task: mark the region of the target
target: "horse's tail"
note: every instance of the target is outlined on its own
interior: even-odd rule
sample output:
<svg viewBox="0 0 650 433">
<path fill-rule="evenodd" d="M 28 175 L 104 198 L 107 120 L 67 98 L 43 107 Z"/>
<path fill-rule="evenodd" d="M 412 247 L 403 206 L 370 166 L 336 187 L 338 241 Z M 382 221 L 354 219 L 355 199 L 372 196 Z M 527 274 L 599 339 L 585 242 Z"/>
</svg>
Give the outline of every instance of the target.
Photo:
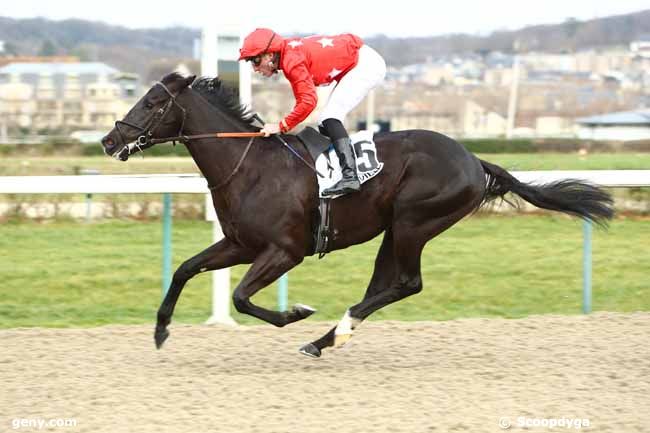
<svg viewBox="0 0 650 433">
<path fill-rule="evenodd" d="M 602 226 L 606 226 L 608 220 L 612 218 L 614 214 L 612 198 L 606 191 L 590 183 L 574 179 L 566 179 L 545 184 L 535 185 L 521 182 L 505 170 L 499 166 L 480 160 L 482 166 L 486 174 L 486 190 L 482 205 L 498 197 L 502 198 L 508 191 L 516 194 L 528 202 L 540 208 L 566 213 L 587 220 L 591 220 Z"/>
</svg>

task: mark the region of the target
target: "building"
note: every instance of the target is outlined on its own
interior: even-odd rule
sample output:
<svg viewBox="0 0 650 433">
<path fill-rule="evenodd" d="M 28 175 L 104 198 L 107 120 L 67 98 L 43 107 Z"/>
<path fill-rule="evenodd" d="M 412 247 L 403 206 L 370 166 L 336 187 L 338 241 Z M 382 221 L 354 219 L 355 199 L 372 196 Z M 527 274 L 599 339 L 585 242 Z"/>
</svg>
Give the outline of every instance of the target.
<svg viewBox="0 0 650 433">
<path fill-rule="evenodd" d="M 75 56 L 20 56 L 6 55 L 0 58 L 0 67 L 5 66 L 9 64 L 16 63 L 79 63 L 80 59 Z"/>
<path fill-rule="evenodd" d="M 630 50 L 634 56 L 645 58 L 650 58 L 650 35 L 646 35 L 639 38 L 638 40 L 631 42 L 630 46 Z"/>
<path fill-rule="evenodd" d="M 11 63 L 0 68 L 0 123 L 10 129 L 18 127 L 35 131 L 47 129 L 52 130 L 90 129 L 104 130 L 113 126 L 115 120 L 122 118 L 134 104 L 142 92 L 138 76 L 124 73 L 103 63 Z"/>
<path fill-rule="evenodd" d="M 557 115 L 541 115 L 536 117 L 534 126 L 535 130 L 535 137 L 575 137 L 574 128 L 574 124 L 571 118 Z"/>
<path fill-rule="evenodd" d="M 500 109 L 494 108 L 489 108 L 472 100 L 467 100 L 461 113 L 462 136 L 473 138 L 478 137 L 499 137 L 505 134 L 507 121 L 505 113 Z"/>
<path fill-rule="evenodd" d="M 638 110 L 634 111 L 619 112 L 589 117 L 577 119 L 578 133 L 578 138 L 582 139 L 620 141 L 625 141 L 650 139 L 650 110 Z"/>
</svg>

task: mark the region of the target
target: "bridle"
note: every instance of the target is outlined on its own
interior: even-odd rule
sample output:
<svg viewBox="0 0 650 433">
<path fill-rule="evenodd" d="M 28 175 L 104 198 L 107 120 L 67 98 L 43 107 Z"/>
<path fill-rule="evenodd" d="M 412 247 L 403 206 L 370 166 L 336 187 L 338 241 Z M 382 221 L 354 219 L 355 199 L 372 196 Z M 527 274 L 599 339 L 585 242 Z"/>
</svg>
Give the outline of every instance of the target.
<svg viewBox="0 0 650 433">
<path fill-rule="evenodd" d="M 120 159 L 125 149 L 129 156 L 135 147 L 141 152 L 145 149 L 159 143 L 172 141 L 175 145 L 176 141 L 186 143 L 194 139 L 217 138 L 239 138 L 250 137 L 250 140 L 237 164 L 229 176 L 222 182 L 215 186 L 208 185 L 210 190 L 217 190 L 229 183 L 239 170 L 251 147 L 255 137 L 263 137 L 265 133 L 259 132 L 236 132 L 212 133 L 193 135 L 183 135 L 183 131 L 187 114 L 186 109 L 177 102 L 176 97 L 163 82 L 156 82 L 154 86 L 159 84 L 171 98 L 152 117 L 145 126 L 139 126 L 123 120 L 119 120 L 115 122 L 115 127 L 120 137 L 122 143 L 126 143 L 119 125 L 124 125 L 138 130 L 141 134 L 134 143 L 125 145 L 121 150 L 113 155 L 116 159 Z M 173 106 L 177 106 L 182 111 L 182 121 L 177 135 L 172 137 L 158 138 L 153 138 L 153 134 L 160 125 Z M 279 136 L 276 136 L 284 146 L 290 150 L 294 155 L 318 175 L 323 177 L 313 165 L 308 162 L 301 156 Z M 259 122 L 264 124 L 261 118 L 255 114 Z"/>
<path fill-rule="evenodd" d="M 179 131 L 177 136 L 182 137 L 187 112 L 176 100 L 176 96 L 170 91 L 166 85 L 161 82 L 156 82 L 155 85 L 160 85 L 170 97 L 170 98 L 151 118 L 146 125 L 141 126 L 122 120 L 115 121 L 115 128 L 119 135 L 122 143 L 127 143 L 119 126 L 122 125 L 138 130 L 141 134 L 133 144 L 125 144 L 125 146 L 121 151 L 116 153 L 114 157 L 118 158 L 122 154 L 124 149 L 128 149 L 128 154 L 131 154 L 132 150 L 136 148 L 141 151 L 155 144 L 152 140 L 153 133 L 160 126 L 164 119 L 174 106 L 178 107 L 182 113 L 182 119 Z"/>
</svg>

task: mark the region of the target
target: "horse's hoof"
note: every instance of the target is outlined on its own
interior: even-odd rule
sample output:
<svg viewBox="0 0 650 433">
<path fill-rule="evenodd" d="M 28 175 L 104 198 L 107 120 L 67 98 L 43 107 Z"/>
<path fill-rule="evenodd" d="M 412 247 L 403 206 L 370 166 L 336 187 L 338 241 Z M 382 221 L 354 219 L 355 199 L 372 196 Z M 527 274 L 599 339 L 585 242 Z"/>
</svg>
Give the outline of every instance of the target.
<svg viewBox="0 0 650 433">
<path fill-rule="evenodd" d="M 155 339 L 156 349 L 160 349 L 165 341 L 169 336 L 170 334 L 169 332 L 166 328 L 162 330 L 156 330 L 155 335 Z"/>
<path fill-rule="evenodd" d="M 294 314 L 301 320 L 306 318 L 310 316 L 316 312 L 317 310 L 307 305 L 301 304 L 295 304 L 292 309 Z"/>
<path fill-rule="evenodd" d="M 317 348 L 314 344 L 310 343 L 305 345 L 299 349 L 299 352 L 307 356 L 314 358 L 319 358 L 321 355 L 321 350 Z"/>
</svg>

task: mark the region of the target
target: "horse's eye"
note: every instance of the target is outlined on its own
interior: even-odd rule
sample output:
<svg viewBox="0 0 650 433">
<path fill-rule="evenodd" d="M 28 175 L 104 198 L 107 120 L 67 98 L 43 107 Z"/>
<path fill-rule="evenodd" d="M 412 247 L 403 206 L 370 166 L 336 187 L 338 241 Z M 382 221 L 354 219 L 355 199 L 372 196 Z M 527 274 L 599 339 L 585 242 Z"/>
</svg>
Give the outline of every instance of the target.
<svg viewBox="0 0 650 433">
<path fill-rule="evenodd" d="M 150 110 L 155 106 L 150 102 L 146 102 L 145 104 L 145 108 L 149 110 Z"/>
</svg>

